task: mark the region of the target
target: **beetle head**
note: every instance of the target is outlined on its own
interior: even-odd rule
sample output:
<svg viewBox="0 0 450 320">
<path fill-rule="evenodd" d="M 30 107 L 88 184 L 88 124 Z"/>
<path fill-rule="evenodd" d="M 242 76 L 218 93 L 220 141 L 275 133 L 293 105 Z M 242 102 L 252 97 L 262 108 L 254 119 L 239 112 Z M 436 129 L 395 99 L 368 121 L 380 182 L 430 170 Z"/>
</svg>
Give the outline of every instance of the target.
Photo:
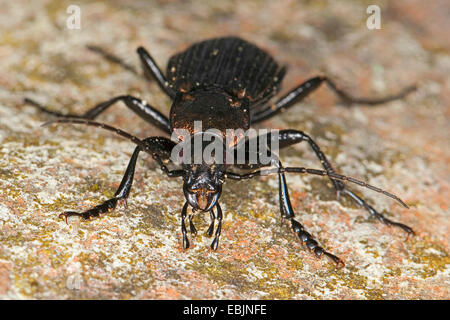
<svg viewBox="0 0 450 320">
<path fill-rule="evenodd" d="M 200 211 L 205 212 L 211 210 L 216 204 L 221 194 L 222 189 L 222 185 L 224 181 L 224 166 L 215 164 L 214 165 L 200 164 L 185 165 L 185 169 L 183 189 L 186 200 L 190 204 L 194 211 L 200 210 Z"/>
</svg>

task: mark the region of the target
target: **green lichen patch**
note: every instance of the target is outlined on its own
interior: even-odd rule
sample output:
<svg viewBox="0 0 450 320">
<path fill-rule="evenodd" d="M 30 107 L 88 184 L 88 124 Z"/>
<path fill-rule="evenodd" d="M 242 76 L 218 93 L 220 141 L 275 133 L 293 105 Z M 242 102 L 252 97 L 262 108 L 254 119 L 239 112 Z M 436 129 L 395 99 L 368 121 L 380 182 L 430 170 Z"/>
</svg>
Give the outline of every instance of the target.
<svg viewBox="0 0 450 320">
<path fill-rule="evenodd" d="M 411 245 L 407 245 L 412 252 L 411 260 L 414 262 L 422 265 L 421 269 L 417 271 L 418 275 L 424 279 L 435 276 L 439 272 L 443 272 L 449 268 L 450 264 L 450 257 L 448 253 L 443 246 L 431 241 L 429 238 L 418 240 L 411 242 Z"/>
</svg>

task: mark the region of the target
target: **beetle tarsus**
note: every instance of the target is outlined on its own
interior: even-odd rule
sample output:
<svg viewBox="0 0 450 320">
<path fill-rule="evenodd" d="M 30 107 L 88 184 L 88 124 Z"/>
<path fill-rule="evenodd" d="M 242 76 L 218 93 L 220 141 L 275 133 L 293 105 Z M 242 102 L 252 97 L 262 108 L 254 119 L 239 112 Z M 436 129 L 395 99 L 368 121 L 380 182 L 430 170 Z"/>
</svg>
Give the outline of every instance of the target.
<svg viewBox="0 0 450 320">
<path fill-rule="evenodd" d="M 112 63 L 116 64 L 120 66 L 126 70 L 136 75 L 138 75 L 138 73 L 135 68 L 135 67 L 125 62 L 120 58 L 114 55 L 102 48 L 95 45 L 87 45 L 86 48 L 91 51 L 96 53 L 102 56 L 107 60 Z"/>
<path fill-rule="evenodd" d="M 359 205 L 366 209 L 371 215 L 379 221 L 389 226 L 394 226 L 400 228 L 408 234 L 408 239 L 415 234 L 412 228 L 404 224 L 390 220 L 383 215 L 377 211 L 371 206 L 363 199 L 350 190 L 343 184 L 335 184 L 335 187 L 339 188 L 341 192 L 347 195 Z"/>
<path fill-rule="evenodd" d="M 64 217 L 67 224 L 67 218 L 71 217 L 72 216 L 79 216 L 81 219 L 86 220 L 90 220 L 94 218 L 97 218 L 104 214 L 108 213 L 115 209 L 119 200 L 121 200 L 121 198 L 112 198 L 105 201 L 101 204 L 96 206 L 95 207 L 80 213 L 72 211 L 68 211 L 64 212 L 59 215 L 59 219 Z"/>
<path fill-rule="evenodd" d="M 313 238 L 311 234 L 307 232 L 301 224 L 292 218 L 290 220 L 292 229 L 299 239 L 302 244 L 305 245 L 308 250 L 313 253 L 318 258 L 325 256 L 331 260 L 336 264 L 336 268 L 339 269 L 345 266 L 344 262 L 336 256 L 326 251 L 318 245 L 317 241 Z"/>
</svg>

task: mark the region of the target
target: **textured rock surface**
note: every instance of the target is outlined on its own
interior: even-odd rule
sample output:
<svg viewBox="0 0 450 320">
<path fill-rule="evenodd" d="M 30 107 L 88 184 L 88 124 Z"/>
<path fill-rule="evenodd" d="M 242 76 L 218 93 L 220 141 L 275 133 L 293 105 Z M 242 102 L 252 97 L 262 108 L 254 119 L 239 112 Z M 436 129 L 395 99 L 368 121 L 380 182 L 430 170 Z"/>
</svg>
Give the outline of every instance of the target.
<svg viewBox="0 0 450 320">
<path fill-rule="evenodd" d="M 0 297 L 7 299 L 26 298 L 223 299 L 449 299 L 449 283 L 450 83 L 449 5 L 446 0 L 437 1 L 378 1 L 382 9 L 382 30 L 366 29 L 366 1 L 275 1 L 156 1 L 110 1 L 106 4 L 77 1 L 81 9 L 81 30 L 68 30 L 66 25 L 68 1 L 0 1 Z M 404 100 L 377 107 L 342 107 L 325 87 L 281 116 L 265 122 L 263 127 L 300 129 L 313 135 L 341 173 L 358 177 L 400 195 L 411 207 L 408 211 L 387 198 L 368 190 L 357 190 L 387 216 L 412 226 L 418 235 L 406 243 L 404 233 L 376 222 L 346 198 L 338 203 L 327 179 L 294 175 L 287 176 L 296 216 L 322 245 L 345 260 L 346 268 L 337 270 L 325 260 L 317 260 L 300 245 L 286 224 L 280 226 L 276 176 L 243 183 L 227 181 L 221 201 L 225 214 L 221 244 L 217 253 L 209 250 L 210 239 L 202 234 L 209 224 L 209 216 L 195 217 L 200 234 L 191 240 L 193 247 L 183 252 L 178 220 L 183 199 L 179 179 L 167 180 L 147 155 L 140 158 L 127 210 L 121 207 L 102 219 L 86 223 L 71 221 L 69 226 L 57 217 L 62 210 L 84 210 L 112 196 L 118 186 L 134 145 L 99 129 L 70 126 L 41 129 L 40 124 L 49 118 L 21 102 L 26 95 L 61 111 L 83 112 L 96 103 L 116 95 L 128 93 L 141 96 L 167 114 L 171 103 L 154 83 L 147 83 L 85 49 L 86 44 L 97 44 L 137 65 L 136 47 L 144 44 L 163 67 L 170 55 L 197 40 L 227 34 L 241 35 L 265 48 L 289 67 L 284 90 L 319 72 L 326 73 L 356 95 L 375 96 L 394 92 L 411 83 L 419 83 L 419 90 Z M 142 137 L 161 134 L 119 104 L 98 118 Z M 281 153 L 285 164 L 317 167 L 321 166 L 307 146 L 299 145 Z"/>
</svg>

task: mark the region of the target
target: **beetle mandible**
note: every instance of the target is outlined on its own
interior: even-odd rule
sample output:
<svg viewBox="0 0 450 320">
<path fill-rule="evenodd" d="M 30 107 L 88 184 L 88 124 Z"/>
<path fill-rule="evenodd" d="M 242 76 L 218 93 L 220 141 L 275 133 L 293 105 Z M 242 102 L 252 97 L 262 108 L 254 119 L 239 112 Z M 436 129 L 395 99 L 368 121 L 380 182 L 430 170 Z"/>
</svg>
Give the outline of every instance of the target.
<svg viewBox="0 0 450 320">
<path fill-rule="evenodd" d="M 204 133 L 194 131 L 194 121 L 201 121 L 203 129 L 218 129 L 220 133 L 225 133 L 226 129 L 248 129 L 253 125 L 272 117 L 298 103 L 324 83 L 347 105 L 354 104 L 376 105 L 402 98 L 416 88 L 408 87 L 397 94 L 379 98 L 356 98 L 339 89 L 333 81 L 324 76 L 316 76 L 302 83 L 274 102 L 270 101 L 279 91 L 287 68 L 280 65 L 265 51 L 253 44 L 237 37 L 225 37 L 206 40 L 192 45 L 184 51 L 169 58 L 166 74 L 162 72 L 148 51 L 141 46 L 137 50 L 145 77 L 154 80 L 173 102 L 168 118 L 146 102 L 130 95 L 122 95 L 98 104 L 82 115 L 58 113 L 26 97 L 25 102 L 59 118 L 45 123 L 76 123 L 100 127 L 114 132 L 130 140 L 137 145 L 114 197 L 84 212 L 68 211 L 61 213 L 60 217 L 78 216 L 86 220 L 95 218 L 116 208 L 118 201 L 126 201 L 130 192 L 139 151 L 149 152 L 168 177 L 182 177 L 185 203 L 181 211 L 181 225 L 184 249 L 188 249 L 189 243 L 185 221 L 188 217 L 191 234 L 197 232 L 192 220 L 195 212 L 210 213 L 211 222 L 206 234 L 214 237 L 210 248 L 217 250 L 221 232 L 223 216 L 219 201 L 225 179 L 243 180 L 262 175 L 267 164 L 246 162 L 242 164 L 216 163 L 212 165 L 204 162 L 198 164 L 186 163 L 177 166 L 171 159 L 171 152 L 177 143 L 165 137 L 150 137 L 142 140 L 121 130 L 92 120 L 116 102 L 121 101 L 143 119 L 170 134 L 180 128 L 187 130 L 191 136 Z M 367 210 L 370 214 L 383 223 L 403 229 L 409 236 L 415 234 L 410 227 L 386 218 L 363 199 L 348 188 L 344 181 L 358 184 L 389 196 L 407 207 L 405 203 L 395 195 L 356 179 L 338 174 L 320 148 L 310 136 L 300 130 L 279 130 L 278 141 L 281 149 L 304 141 L 308 143 L 325 170 L 296 167 L 284 167 L 275 154 L 274 169 L 270 172 L 278 175 L 281 218 L 289 220 L 292 229 L 303 244 L 318 257 L 325 256 L 333 261 L 337 267 L 343 267 L 344 263 L 340 258 L 322 248 L 295 218 L 286 183 L 285 173 L 302 173 L 328 176 L 338 195 L 345 195 Z M 93 46 L 88 48 L 99 53 L 109 60 L 137 74 L 134 68 L 100 48 Z M 245 174 L 237 173 L 235 169 L 244 170 Z M 187 214 L 189 206 L 193 214 Z M 170 170 L 168 164 L 176 168 Z"/>
</svg>

